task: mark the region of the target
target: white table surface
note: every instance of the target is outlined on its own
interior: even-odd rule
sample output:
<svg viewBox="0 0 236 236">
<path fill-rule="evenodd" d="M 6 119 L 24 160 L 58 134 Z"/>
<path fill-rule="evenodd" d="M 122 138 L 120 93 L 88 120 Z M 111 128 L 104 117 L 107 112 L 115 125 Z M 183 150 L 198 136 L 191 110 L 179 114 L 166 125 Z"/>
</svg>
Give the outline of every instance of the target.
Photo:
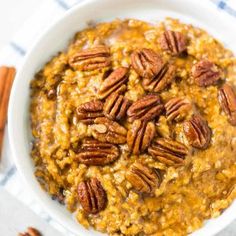
<svg viewBox="0 0 236 236">
<path fill-rule="evenodd" d="M 27 19 L 28 18 L 36 11 L 40 5 L 47 1 L 48 0 L 0 0 L 0 27 L 1 31 L 0 38 L 0 49 L 11 39 L 14 34 Z"/>
<path fill-rule="evenodd" d="M 4 190 L 0 188 L 0 235 L 9 236 L 16 236 L 18 232 L 23 230 L 29 226 L 34 226 L 42 230 L 44 236 L 59 236 L 61 235 L 45 222 L 41 219 L 34 213 L 22 204 L 17 200 L 11 196 Z M 0 38 L 0 49 L 5 46 L 14 34 L 27 19 L 29 17 L 36 11 L 41 4 L 48 0 L 0 0 L 0 27 L 1 31 Z M 236 236 L 236 221 L 235 221 L 216 236 Z"/>
</svg>

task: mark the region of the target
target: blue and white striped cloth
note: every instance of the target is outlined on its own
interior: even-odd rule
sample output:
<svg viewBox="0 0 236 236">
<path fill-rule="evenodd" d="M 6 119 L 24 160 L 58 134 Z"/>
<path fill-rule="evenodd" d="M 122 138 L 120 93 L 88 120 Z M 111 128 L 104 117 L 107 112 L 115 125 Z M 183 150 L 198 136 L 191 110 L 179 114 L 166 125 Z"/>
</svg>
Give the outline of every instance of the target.
<svg viewBox="0 0 236 236">
<path fill-rule="evenodd" d="M 85 0 L 48 0 L 46 4 L 42 5 L 35 15 L 28 20 L 21 28 L 20 30 L 4 49 L 0 53 L 0 65 L 11 65 L 17 68 L 19 68 L 26 53 L 43 29 L 48 26 L 48 22 L 52 23 L 62 16 L 66 11 L 78 3 Z M 25 189 L 23 190 L 22 184 L 15 167 L 11 159 L 11 155 L 7 135 L 6 133 L 3 151 L 3 157 L 0 166 L 0 187 L 2 187 L 12 194 L 35 212 L 65 235 L 73 235 L 65 229 L 45 212 L 42 209 L 42 208 Z M 219 14 L 227 14 L 236 17 L 236 0 L 209 0 L 214 8 L 219 9 Z"/>
<path fill-rule="evenodd" d="M 226 13 L 234 17 L 236 17 L 236 1 L 234 0 L 209 0 L 212 2 L 217 6 L 219 10 L 221 10 Z"/>
<path fill-rule="evenodd" d="M 6 47 L 3 48 L 0 53 L 0 65 L 7 65 L 16 67 L 16 69 L 20 67 L 26 53 L 31 47 L 42 31 L 44 31 L 48 26 L 49 22 L 51 24 L 61 17 L 66 11 L 75 5 L 84 0 L 49 0 L 38 9 L 38 10 L 25 24 L 21 26 L 20 31 L 15 34 L 15 35 Z M 0 163 L 0 187 L 3 188 L 27 206 L 47 222 L 54 227 L 64 235 L 75 236 L 69 232 L 62 226 L 58 222 L 53 219 L 44 211 L 42 207 L 32 196 L 27 190 L 24 186 L 22 182 L 11 157 L 11 153 L 9 145 L 8 137 L 8 133 L 6 131 L 4 139 L 4 144 L 3 148 L 2 159 Z"/>
</svg>

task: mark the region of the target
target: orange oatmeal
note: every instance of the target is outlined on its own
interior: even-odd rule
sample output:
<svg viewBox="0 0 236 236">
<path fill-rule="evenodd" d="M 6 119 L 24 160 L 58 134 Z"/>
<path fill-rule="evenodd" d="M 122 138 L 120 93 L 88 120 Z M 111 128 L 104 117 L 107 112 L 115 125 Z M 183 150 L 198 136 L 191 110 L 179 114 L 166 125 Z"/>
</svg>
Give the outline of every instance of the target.
<svg viewBox="0 0 236 236">
<path fill-rule="evenodd" d="M 109 235 L 186 235 L 201 227 L 205 220 L 219 216 L 232 202 L 236 196 L 235 184 L 236 180 L 236 60 L 231 52 L 204 30 L 182 23 L 174 19 L 168 18 L 164 21 L 153 24 L 134 19 L 120 20 L 95 25 L 76 34 L 68 49 L 54 57 L 37 73 L 31 84 L 31 104 L 30 108 L 32 132 L 34 139 L 31 155 L 36 167 L 35 175 L 44 189 L 55 199 L 66 206 L 75 216 L 77 221 L 85 227 L 92 227 Z"/>
</svg>

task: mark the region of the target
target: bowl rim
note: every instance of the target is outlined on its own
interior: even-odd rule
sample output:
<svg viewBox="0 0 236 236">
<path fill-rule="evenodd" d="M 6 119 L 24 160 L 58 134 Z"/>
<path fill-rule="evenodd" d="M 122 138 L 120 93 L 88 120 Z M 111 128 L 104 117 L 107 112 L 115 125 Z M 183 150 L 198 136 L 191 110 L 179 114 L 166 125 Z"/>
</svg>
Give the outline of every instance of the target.
<svg viewBox="0 0 236 236">
<path fill-rule="evenodd" d="M 78 12 L 80 8 L 88 6 L 94 3 L 99 1 L 97 0 L 83 0 L 75 6 L 68 10 L 57 20 L 43 31 L 42 33 L 30 48 L 27 53 L 20 68 L 17 73 L 13 85 L 9 103 L 8 116 L 8 125 L 9 139 L 11 151 L 13 156 L 14 162 L 21 177 L 27 188 L 31 192 L 34 197 L 40 204 L 46 212 L 68 229 L 69 224 L 64 224 L 63 220 L 51 206 L 45 204 L 44 200 L 41 197 L 38 190 L 40 186 L 39 185 L 35 186 L 31 183 L 24 172 L 21 161 L 17 157 L 18 155 L 17 144 L 14 136 L 15 130 L 13 125 L 14 119 L 13 115 L 16 108 L 14 102 L 17 98 L 17 89 L 20 85 L 20 81 L 23 76 L 25 69 L 24 65 L 31 59 L 31 55 L 34 50 L 37 46 L 52 29 L 56 27 L 68 17 L 76 12 Z M 236 201 L 234 201 L 225 211 L 221 216 L 214 220 L 215 222 L 211 228 L 210 234 L 207 235 L 212 235 L 218 232 L 222 229 L 228 224 L 236 218 L 233 213 L 236 209 Z M 195 236 L 205 235 L 208 231 L 204 231 L 205 226 L 200 229 L 191 234 Z M 208 8 L 209 11 L 213 12 L 212 6 L 211 9 L 209 3 L 204 3 L 204 7 Z M 193 0 L 191 1 L 200 5 L 198 6 L 203 6 L 203 2 L 198 2 L 198 0 Z M 229 22 L 233 18 L 225 16 L 225 21 Z M 219 218 L 224 215 L 225 220 L 224 223 L 219 220 Z M 101 3 L 109 0 L 99 0 Z M 85 230 L 86 236 L 90 231 Z M 236 39 L 236 32 L 233 37 Z M 180 0 L 184 2 L 186 0 Z M 93 235 L 93 233 L 90 234 Z"/>
</svg>

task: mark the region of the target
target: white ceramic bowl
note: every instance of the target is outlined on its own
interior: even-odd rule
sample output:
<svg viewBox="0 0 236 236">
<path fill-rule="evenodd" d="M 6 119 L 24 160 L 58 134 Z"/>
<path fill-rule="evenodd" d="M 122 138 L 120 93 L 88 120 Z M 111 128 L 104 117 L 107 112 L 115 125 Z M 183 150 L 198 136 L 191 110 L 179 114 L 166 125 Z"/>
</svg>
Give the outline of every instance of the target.
<svg viewBox="0 0 236 236">
<path fill-rule="evenodd" d="M 223 17 L 214 7 L 209 1 L 187 0 L 119 0 L 115 1 L 109 0 L 90 0 L 83 2 L 67 12 L 58 22 L 53 25 L 40 37 L 32 48 L 28 53 L 23 64 L 16 77 L 11 94 L 9 112 L 9 129 L 10 143 L 15 162 L 18 170 L 30 189 L 41 204 L 50 215 L 68 229 L 77 235 L 103 235 L 92 230 L 88 231 L 76 222 L 68 211 L 50 198 L 47 193 L 42 190 L 34 175 L 34 166 L 29 154 L 31 137 L 29 123 L 29 84 L 37 71 L 54 55 L 59 51 L 66 48 L 70 39 L 73 37 L 74 33 L 85 28 L 87 22 L 91 20 L 98 21 L 109 21 L 115 18 L 136 18 L 151 21 L 159 20 L 168 16 L 178 18 L 185 22 L 194 24 L 203 28 L 225 43 L 225 45 L 236 52 L 236 35 L 234 28 L 235 22 L 227 16 Z M 236 218 L 236 200 L 221 216 L 216 219 L 207 221 L 204 227 L 194 233 L 195 236 L 208 236 L 213 235 L 224 227 Z"/>
</svg>

